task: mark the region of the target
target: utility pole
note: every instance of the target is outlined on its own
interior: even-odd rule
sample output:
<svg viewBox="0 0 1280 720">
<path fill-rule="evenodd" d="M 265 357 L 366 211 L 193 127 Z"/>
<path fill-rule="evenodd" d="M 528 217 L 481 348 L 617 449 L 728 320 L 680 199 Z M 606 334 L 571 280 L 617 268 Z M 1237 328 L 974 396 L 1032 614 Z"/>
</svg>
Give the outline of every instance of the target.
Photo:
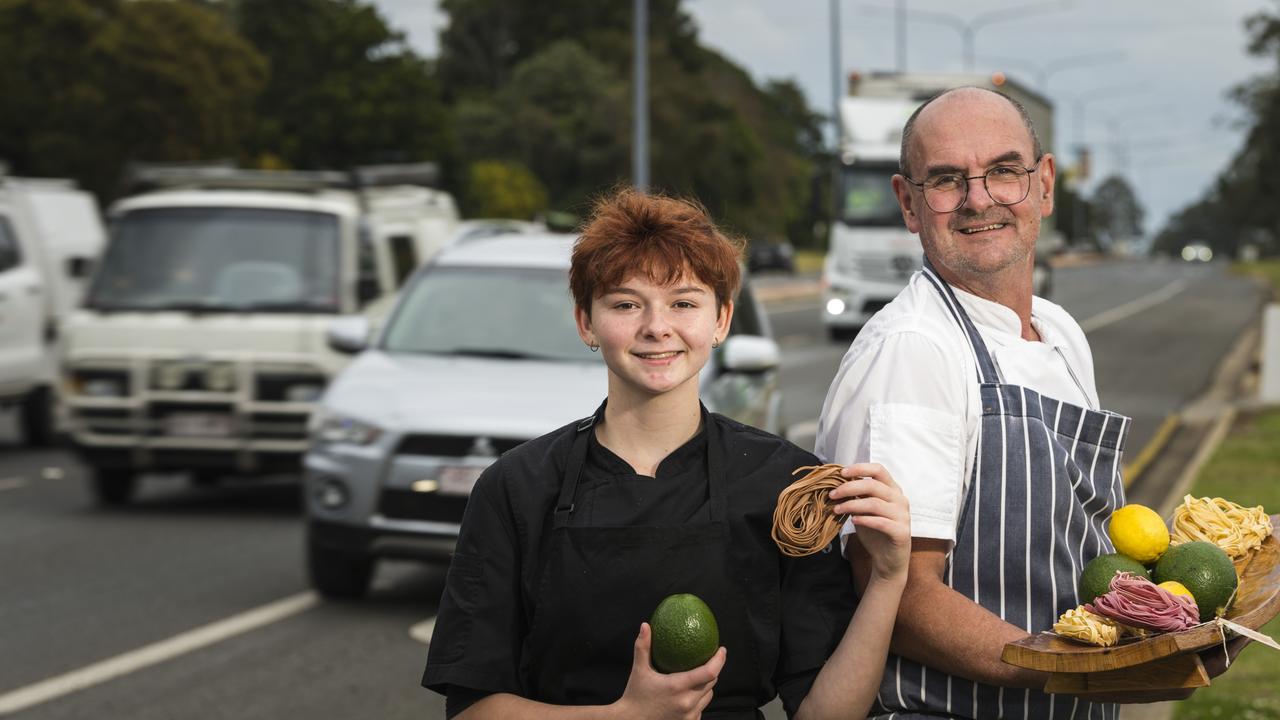
<svg viewBox="0 0 1280 720">
<path fill-rule="evenodd" d="M 649 186 L 649 147 L 647 53 L 648 21 L 648 0 L 633 0 L 633 184 L 639 191 L 647 191 Z"/>
<path fill-rule="evenodd" d="M 840 31 L 841 27 L 840 16 L 840 0 L 830 0 L 830 34 L 832 101 L 832 120 L 834 149 L 832 155 L 831 180 L 831 209 L 830 222 L 833 226 L 840 215 L 840 175 L 842 147 L 842 122 L 840 110 L 841 99 L 843 94 L 844 74 L 842 66 Z"/>
<path fill-rule="evenodd" d="M 906 51 L 907 47 L 907 0 L 896 0 L 896 60 L 897 72 L 905 74 L 907 67 Z"/>
</svg>

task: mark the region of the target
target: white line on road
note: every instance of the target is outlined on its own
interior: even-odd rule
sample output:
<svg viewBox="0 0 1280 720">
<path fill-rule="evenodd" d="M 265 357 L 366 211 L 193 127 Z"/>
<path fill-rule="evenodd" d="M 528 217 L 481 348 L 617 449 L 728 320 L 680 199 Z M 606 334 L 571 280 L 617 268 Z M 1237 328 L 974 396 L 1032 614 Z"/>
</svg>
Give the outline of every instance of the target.
<svg viewBox="0 0 1280 720">
<path fill-rule="evenodd" d="M 1085 320 L 1080 323 L 1081 328 L 1086 332 L 1093 331 L 1146 310 L 1170 299 L 1186 288 L 1186 282 L 1182 280 L 1176 280 L 1158 290 L 1129 302 L 1104 311 Z"/>
<path fill-rule="evenodd" d="M 414 639 L 424 644 L 430 644 L 433 635 L 436 619 L 434 616 L 413 625 L 409 630 L 409 635 Z"/>
<path fill-rule="evenodd" d="M 0 491 L 13 490 L 27 486 L 27 480 L 22 477 L 8 477 L 6 478 L 0 478 Z"/>
<path fill-rule="evenodd" d="M 52 678 L 47 679 L 0 695 L 0 715 L 16 712 L 174 658 L 286 618 L 308 609 L 318 603 L 318 595 L 309 591 L 284 598 L 230 617 Z"/>
</svg>

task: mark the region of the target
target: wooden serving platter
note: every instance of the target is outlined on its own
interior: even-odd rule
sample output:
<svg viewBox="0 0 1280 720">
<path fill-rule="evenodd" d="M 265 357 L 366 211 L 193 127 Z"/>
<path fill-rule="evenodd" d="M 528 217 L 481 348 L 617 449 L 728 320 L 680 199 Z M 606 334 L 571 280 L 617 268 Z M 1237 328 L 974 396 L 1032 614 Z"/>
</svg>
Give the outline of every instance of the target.
<svg viewBox="0 0 1280 720">
<path fill-rule="evenodd" d="M 1087 681 L 1103 681 L 1112 673 L 1117 681 L 1132 674 L 1112 672 L 1140 666 L 1151 680 L 1145 687 L 1196 687 L 1209 684 L 1197 656 L 1177 657 L 1222 644 L 1222 631 L 1217 623 L 1206 623 L 1183 631 L 1164 633 L 1143 639 L 1123 641 L 1119 645 L 1105 648 L 1088 645 L 1047 632 L 1006 644 L 1001 657 L 1007 663 L 1028 669 L 1067 674 L 1053 677 L 1045 690 L 1053 692 L 1084 692 L 1087 687 L 1101 687 L 1104 683 Z M 1254 631 L 1280 614 L 1280 515 L 1272 515 L 1273 533 L 1250 556 L 1239 571 L 1240 581 L 1235 600 L 1225 618 Z"/>
</svg>

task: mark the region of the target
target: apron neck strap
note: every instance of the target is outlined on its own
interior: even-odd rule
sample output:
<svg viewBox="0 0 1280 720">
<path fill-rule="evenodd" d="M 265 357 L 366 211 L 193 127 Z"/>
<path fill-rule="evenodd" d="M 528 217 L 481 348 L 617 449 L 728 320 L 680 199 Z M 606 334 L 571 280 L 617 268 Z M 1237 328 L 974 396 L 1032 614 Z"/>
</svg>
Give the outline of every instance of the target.
<svg viewBox="0 0 1280 720">
<path fill-rule="evenodd" d="M 978 381 L 985 384 L 1000 383 L 1000 378 L 996 365 L 983 339 L 968 314 L 960 303 L 951 286 L 942 279 L 926 255 L 924 261 L 924 276 L 934 287 L 941 296 L 951 315 L 968 338 L 971 351 L 976 361 Z"/>
<path fill-rule="evenodd" d="M 576 510 L 574 501 L 589 445 L 589 440 L 595 426 L 603 420 L 607 399 L 593 415 L 578 422 L 573 443 L 561 482 L 561 486 L 554 512 L 554 528 L 567 526 L 569 516 Z M 727 504 L 724 484 L 720 433 L 717 422 L 700 402 L 701 424 L 705 438 L 705 459 L 712 522 L 721 520 L 726 516 Z"/>
</svg>

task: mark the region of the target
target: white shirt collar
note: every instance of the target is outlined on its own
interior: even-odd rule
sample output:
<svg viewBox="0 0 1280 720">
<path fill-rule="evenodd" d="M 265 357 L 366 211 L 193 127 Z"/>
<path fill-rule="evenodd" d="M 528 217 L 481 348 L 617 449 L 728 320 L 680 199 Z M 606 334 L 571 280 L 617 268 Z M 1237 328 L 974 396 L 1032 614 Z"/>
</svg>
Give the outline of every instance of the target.
<svg viewBox="0 0 1280 720">
<path fill-rule="evenodd" d="M 1006 306 L 951 286 L 961 304 L 969 315 L 974 324 L 991 334 L 992 338 L 1002 345 L 1008 345 L 1018 342 L 1032 342 L 1021 338 L 1021 320 L 1015 311 Z M 1040 336 L 1043 344 L 1052 347 L 1062 347 L 1062 339 L 1039 317 L 1038 308 L 1041 299 L 1033 296 L 1031 324 Z"/>
</svg>

